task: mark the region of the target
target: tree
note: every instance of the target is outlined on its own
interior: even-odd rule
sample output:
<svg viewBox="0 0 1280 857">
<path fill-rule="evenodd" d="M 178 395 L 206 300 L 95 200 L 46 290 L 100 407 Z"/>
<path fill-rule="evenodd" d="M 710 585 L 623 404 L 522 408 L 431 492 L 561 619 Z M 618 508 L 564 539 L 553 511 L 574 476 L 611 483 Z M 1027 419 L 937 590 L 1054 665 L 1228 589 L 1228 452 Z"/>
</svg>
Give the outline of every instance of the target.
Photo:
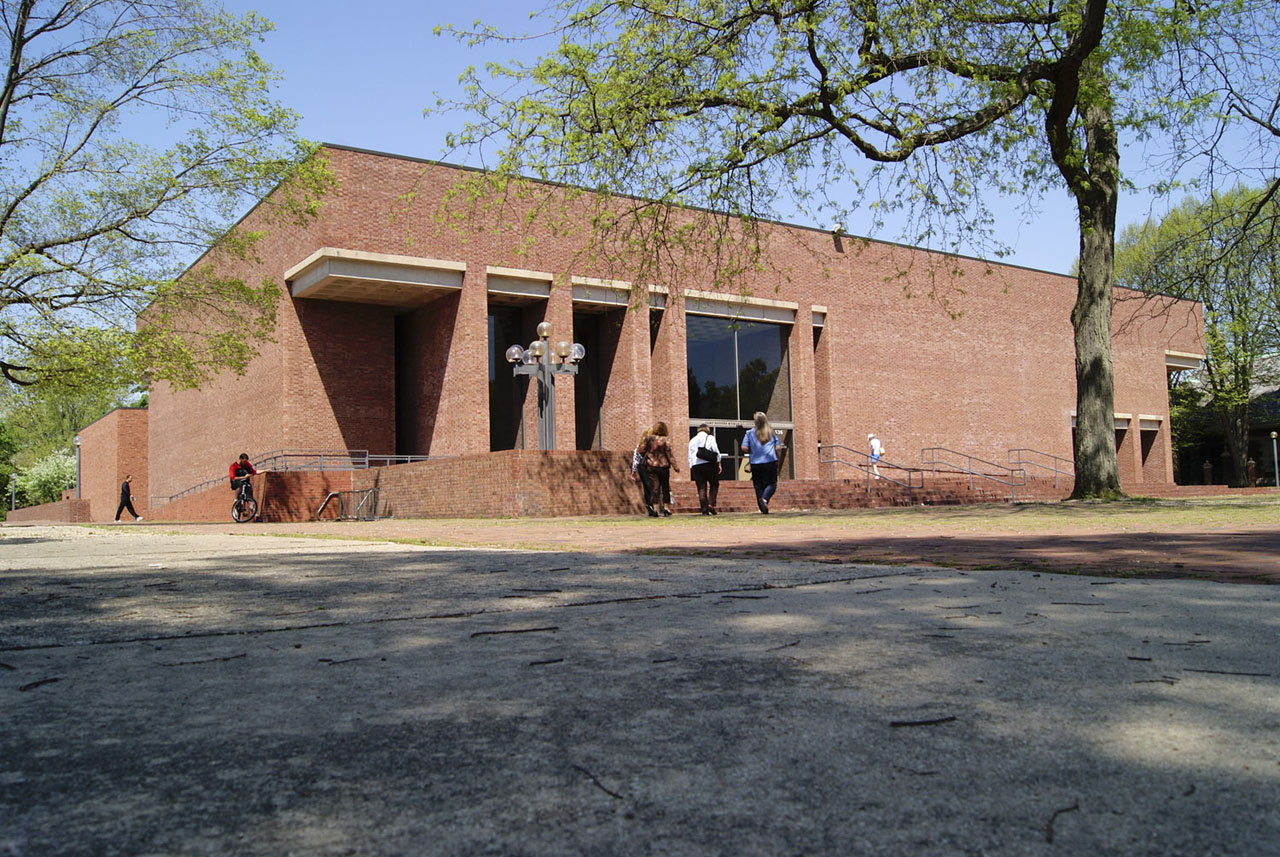
<svg viewBox="0 0 1280 857">
<path fill-rule="evenodd" d="M 1253 206 L 1239 222 L 1242 237 L 1248 231 L 1263 232 L 1271 242 L 1280 238 L 1280 207 L 1274 204 L 1280 196 L 1280 119 L 1276 94 L 1280 89 L 1280 17 L 1273 6 L 1247 4 L 1239 10 L 1239 17 L 1209 29 L 1204 39 L 1187 45 L 1188 50 L 1180 65 L 1191 72 L 1185 78 L 1207 86 L 1207 96 L 1217 102 L 1216 121 L 1200 129 L 1198 137 L 1193 132 L 1180 148 L 1180 152 L 1206 162 L 1200 183 L 1212 192 L 1235 187 L 1261 185 L 1262 189 L 1253 196 Z M 1180 78 L 1178 85 L 1187 93 L 1187 84 Z"/>
<path fill-rule="evenodd" d="M 12 459 L 18 448 L 18 442 L 5 420 L 0 419 L 0 492 L 8 493 L 11 489 L 10 481 L 15 469 Z M 8 502 L 0 502 L 0 508 L 7 508 Z"/>
<path fill-rule="evenodd" d="M 1216 415 L 1225 435 L 1233 463 L 1235 486 L 1246 485 L 1251 392 L 1258 380 L 1258 358 L 1280 345 L 1280 247 L 1262 230 L 1248 228 L 1247 223 L 1275 221 L 1278 202 L 1267 190 L 1238 189 L 1203 200 L 1188 200 L 1160 219 L 1125 228 L 1116 247 L 1116 283 L 1140 290 L 1190 298 L 1204 305 L 1206 359 L 1198 374 L 1199 391 L 1207 395 L 1207 406 Z"/>
<path fill-rule="evenodd" d="M 27 467 L 57 450 L 70 451 L 73 438 L 78 431 L 115 408 L 136 404 L 137 388 L 126 385 L 111 387 L 101 385 L 68 387 L 53 385 L 14 386 L 0 390 L 0 418 L 14 437 L 16 445 L 12 456 L 17 467 Z"/>
<path fill-rule="evenodd" d="M 271 72 L 251 47 L 271 25 L 254 13 L 238 18 L 200 0 L 0 0 L 0 21 L 10 46 L 0 97 L 0 372 L 13 384 L 83 385 L 137 379 L 140 372 L 189 388 L 221 368 L 240 370 L 272 328 L 279 289 L 272 282 L 250 282 L 226 272 L 225 263 L 251 257 L 259 234 L 232 225 L 245 204 L 284 184 L 273 199 L 273 216 L 303 222 L 315 213 L 316 199 L 327 188 L 328 172 L 309 144 L 292 137 L 298 117 L 270 98 Z M 217 243 L 183 278 L 180 294 L 175 281 L 194 257 Z M 147 322 L 135 330 L 135 318 L 147 308 Z"/>
<path fill-rule="evenodd" d="M 770 216 L 784 193 L 820 217 L 848 210 L 835 196 L 876 190 L 875 205 L 924 205 L 925 229 L 911 240 L 934 237 L 933 215 L 960 219 L 969 227 L 991 225 L 979 193 L 988 188 L 1027 194 L 1065 187 L 1076 204 L 1080 226 L 1080 263 L 1073 322 L 1076 350 L 1077 408 L 1075 497 L 1106 497 L 1120 494 L 1114 444 L 1113 380 L 1110 345 L 1116 203 L 1121 186 L 1120 132 L 1146 133 L 1195 117 L 1211 103 L 1166 84 L 1183 46 L 1247 6 L 1276 14 L 1270 0 L 1205 0 L 1197 4 L 1148 0 L 879 0 L 560 0 L 554 31 L 561 39 L 557 49 L 530 65 L 488 66 L 494 87 L 473 70 L 464 75 L 468 93 L 461 105 L 480 117 L 450 143 L 480 149 L 498 140 L 497 176 L 519 175 L 640 197 L 664 205 L 705 205 L 734 218 Z M 865 180 L 845 155 L 851 149 L 875 165 Z M 658 225 L 663 214 L 643 203 L 633 210 Z M 490 29 L 465 36 L 483 44 L 502 37 Z M 646 234 L 665 238 L 659 225 Z"/>
<path fill-rule="evenodd" d="M 40 459 L 27 468 L 18 472 L 17 481 L 17 491 L 19 506 L 38 505 L 57 501 L 61 496 L 63 490 L 73 485 L 76 477 L 75 455 L 65 450 L 58 450 Z"/>
</svg>

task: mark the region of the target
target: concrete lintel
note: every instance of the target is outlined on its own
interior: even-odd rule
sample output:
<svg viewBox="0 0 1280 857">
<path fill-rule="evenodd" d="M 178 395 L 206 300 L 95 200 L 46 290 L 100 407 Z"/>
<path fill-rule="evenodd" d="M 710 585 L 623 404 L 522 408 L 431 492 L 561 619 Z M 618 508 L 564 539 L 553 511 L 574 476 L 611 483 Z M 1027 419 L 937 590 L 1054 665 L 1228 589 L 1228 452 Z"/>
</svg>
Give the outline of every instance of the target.
<svg viewBox="0 0 1280 857">
<path fill-rule="evenodd" d="M 285 279 L 294 297 L 406 307 L 427 303 L 445 293 L 461 289 L 467 265 L 463 262 L 325 247 L 317 250 L 285 272 Z"/>
<path fill-rule="evenodd" d="M 1166 350 L 1165 355 L 1166 368 L 1171 371 L 1194 370 L 1200 367 L 1205 358 L 1204 354 Z"/>
</svg>

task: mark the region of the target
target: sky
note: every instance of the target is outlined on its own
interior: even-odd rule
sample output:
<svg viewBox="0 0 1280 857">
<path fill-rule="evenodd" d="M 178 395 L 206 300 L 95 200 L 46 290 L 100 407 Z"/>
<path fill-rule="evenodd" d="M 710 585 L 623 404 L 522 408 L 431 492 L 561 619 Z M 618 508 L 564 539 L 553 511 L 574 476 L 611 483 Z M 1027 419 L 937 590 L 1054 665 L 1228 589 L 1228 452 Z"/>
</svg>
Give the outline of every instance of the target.
<svg viewBox="0 0 1280 857">
<path fill-rule="evenodd" d="M 466 122 L 463 114 L 423 117 L 424 108 L 435 105 L 437 92 L 446 97 L 458 91 L 457 78 L 469 66 L 509 58 L 466 48 L 449 36 L 434 36 L 436 25 L 470 26 L 478 19 L 504 32 L 527 33 L 537 28 L 528 13 L 542 8 L 543 0 L 470 0 L 446 4 L 437 0 L 308 0 L 222 0 L 226 9 L 238 13 L 254 11 L 274 22 L 276 29 L 259 48 L 260 55 L 283 76 L 276 93 L 280 101 L 303 116 L 299 132 L 307 139 L 408 156 L 462 163 L 462 155 L 446 153 L 445 136 Z M 1043 270 L 1069 274 L 1078 252 L 1078 235 L 1074 204 L 1064 190 L 1039 202 L 1038 211 L 1026 223 L 1025 199 L 988 199 L 998 218 L 997 235 L 1013 252 L 1002 261 Z M 1122 197 L 1118 226 L 1147 218 L 1151 201 L 1140 193 Z M 823 226 L 801 211 L 781 218 L 804 226 Z M 871 235 L 869 226 L 852 221 L 845 226 L 854 235 Z M 872 235 L 889 241 L 900 238 L 890 229 Z"/>
</svg>

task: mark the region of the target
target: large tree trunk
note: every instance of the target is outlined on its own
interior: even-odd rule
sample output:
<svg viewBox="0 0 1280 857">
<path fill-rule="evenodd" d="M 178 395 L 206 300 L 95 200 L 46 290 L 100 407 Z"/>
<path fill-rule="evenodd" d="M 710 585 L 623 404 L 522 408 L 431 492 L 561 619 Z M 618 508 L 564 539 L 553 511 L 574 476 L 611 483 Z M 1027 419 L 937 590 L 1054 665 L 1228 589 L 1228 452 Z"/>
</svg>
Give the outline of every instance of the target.
<svg viewBox="0 0 1280 857">
<path fill-rule="evenodd" d="M 1088 180 L 1072 185 L 1080 217 L 1080 257 L 1077 298 L 1072 314 L 1076 351 L 1077 425 L 1074 437 L 1075 481 L 1071 499 L 1101 498 L 1108 499 L 1122 496 L 1117 465 L 1114 419 L 1114 382 L 1111 347 L 1112 289 L 1117 198 L 1119 189 L 1118 144 L 1109 106 L 1093 105 L 1084 110 Z"/>
<path fill-rule="evenodd" d="M 1245 406 L 1232 408 L 1218 414 L 1224 433 L 1232 463 L 1232 472 L 1228 478 L 1232 487 L 1253 487 L 1248 484 L 1248 437 L 1249 425 L 1247 404 Z"/>
</svg>

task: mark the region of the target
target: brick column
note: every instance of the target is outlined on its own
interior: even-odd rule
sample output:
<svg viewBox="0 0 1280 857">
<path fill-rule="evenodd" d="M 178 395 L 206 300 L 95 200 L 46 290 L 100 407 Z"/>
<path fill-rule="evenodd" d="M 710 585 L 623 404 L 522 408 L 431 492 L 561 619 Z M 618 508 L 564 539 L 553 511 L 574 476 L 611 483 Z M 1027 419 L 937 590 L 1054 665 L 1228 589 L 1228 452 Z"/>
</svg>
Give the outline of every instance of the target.
<svg viewBox="0 0 1280 857">
<path fill-rule="evenodd" d="M 650 312 L 647 293 L 643 293 L 637 306 L 634 302 L 621 315 L 618 341 L 603 404 L 605 448 L 622 452 L 631 452 L 641 433 L 655 420 L 652 396 L 653 370 L 650 348 Z M 591 361 L 592 355 L 588 354 L 586 359 Z"/>
<path fill-rule="evenodd" d="M 683 300 L 669 296 L 652 352 L 652 374 L 651 395 L 653 419 L 667 422 L 671 433 L 673 448 L 679 450 L 687 445 L 689 422 L 686 331 Z M 680 465 L 681 474 L 687 478 L 687 468 L 683 461 Z"/>
<path fill-rule="evenodd" d="M 434 422 L 430 452 L 434 456 L 475 454 L 489 451 L 488 354 L 488 296 L 484 265 L 473 261 L 468 264 L 450 339 L 448 331 L 440 331 L 439 335 L 449 339 L 446 362 L 441 380 L 437 414 Z"/>
<path fill-rule="evenodd" d="M 789 338 L 789 350 L 791 377 L 791 398 L 792 418 L 795 426 L 792 437 L 792 449 L 787 452 L 792 455 L 796 480 L 818 478 L 817 450 L 818 429 L 815 361 L 813 347 L 812 311 L 802 306 L 798 311 Z"/>
</svg>

